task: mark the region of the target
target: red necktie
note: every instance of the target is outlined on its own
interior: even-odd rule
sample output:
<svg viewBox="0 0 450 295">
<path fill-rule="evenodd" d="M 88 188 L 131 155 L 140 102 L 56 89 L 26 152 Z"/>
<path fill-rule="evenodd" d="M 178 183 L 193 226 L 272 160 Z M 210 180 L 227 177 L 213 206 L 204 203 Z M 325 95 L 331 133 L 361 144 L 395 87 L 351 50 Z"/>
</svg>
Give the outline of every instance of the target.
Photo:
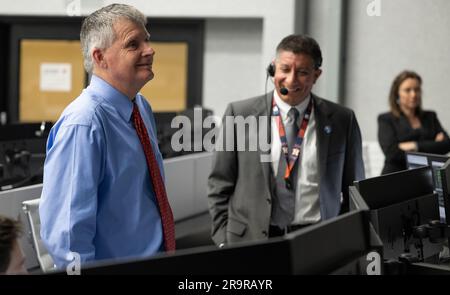
<svg viewBox="0 0 450 295">
<path fill-rule="evenodd" d="M 162 221 L 164 241 L 165 251 L 175 251 L 175 231 L 173 215 L 167 196 L 164 184 L 160 172 L 159 167 L 154 154 L 147 131 L 139 111 L 137 104 L 133 101 L 133 122 L 144 151 L 154 191 L 155 192 Z"/>
</svg>

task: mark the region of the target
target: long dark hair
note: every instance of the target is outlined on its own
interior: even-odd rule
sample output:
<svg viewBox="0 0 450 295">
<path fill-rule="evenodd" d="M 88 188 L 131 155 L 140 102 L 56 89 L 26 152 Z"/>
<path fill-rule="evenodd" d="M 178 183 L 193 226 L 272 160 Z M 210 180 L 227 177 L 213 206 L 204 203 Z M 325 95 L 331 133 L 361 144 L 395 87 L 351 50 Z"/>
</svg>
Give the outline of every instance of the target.
<svg viewBox="0 0 450 295">
<path fill-rule="evenodd" d="M 416 72 L 412 71 L 405 70 L 396 76 L 391 86 L 389 97 L 389 103 L 391 111 L 395 117 L 400 117 L 402 114 L 398 101 L 399 97 L 398 92 L 399 94 L 399 87 L 405 80 L 410 78 L 415 79 L 419 82 L 420 86 L 422 85 L 422 80 L 420 76 Z M 419 115 L 422 111 L 421 104 L 422 106 L 422 100 L 420 97 L 419 104 L 415 111 L 415 115 Z"/>
</svg>

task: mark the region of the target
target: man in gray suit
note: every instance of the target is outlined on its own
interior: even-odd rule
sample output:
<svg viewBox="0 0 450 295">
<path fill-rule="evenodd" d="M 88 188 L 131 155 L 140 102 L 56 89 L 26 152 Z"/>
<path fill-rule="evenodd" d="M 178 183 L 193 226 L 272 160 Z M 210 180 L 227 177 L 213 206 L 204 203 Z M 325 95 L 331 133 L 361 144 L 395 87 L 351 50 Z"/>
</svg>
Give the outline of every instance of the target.
<svg viewBox="0 0 450 295">
<path fill-rule="evenodd" d="M 314 39 L 304 35 L 291 35 L 284 38 L 277 47 L 275 59 L 268 68 L 268 74 L 273 78 L 275 90 L 265 95 L 229 104 L 224 116 L 220 141 L 227 147 L 217 149 L 214 156 L 212 172 L 209 177 L 209 207 L 212 218 L 212 238 L 219 247 L 244 241 L 262 240 L 281 235 L 314 223 L 334 217 L 348 209 L 348 187 L 355 180 L 364 179 L 364 167 L 362 159 L 362 147 L 360 130 L 353 111 L 312 94 L 311 89 L 321 74 L 322 57 L 320 47 Z M 243 128 L 229 118 L 245 118 L 247 123 L 257 121 L 250 118 L 257 118 L 259 123 L 257 131 L 242 132 Z M 259 148 L 253 151 L 251 147 L 256 137 L 259 142 Z M 270 145 L 264 150 L 263 137 L 269 139 Z M 239 148 L 235 142 L 244 142 L 246 149 Z"/>
</svg>

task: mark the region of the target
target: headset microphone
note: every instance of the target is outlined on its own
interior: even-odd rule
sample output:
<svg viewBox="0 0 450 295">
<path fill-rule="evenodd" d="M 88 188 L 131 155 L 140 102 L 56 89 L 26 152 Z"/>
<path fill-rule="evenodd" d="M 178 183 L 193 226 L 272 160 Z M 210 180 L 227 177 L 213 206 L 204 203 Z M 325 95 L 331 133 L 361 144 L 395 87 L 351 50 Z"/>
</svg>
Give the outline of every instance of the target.
<svg viewBox="0 0 450 295">
<path fill-rule="evenodd" d="M 270 76 L 270 77 L 274 77 L 275 75 L 275 65 L 273 61 L 267 68 L 266 70 L 267 72 L 267 78 Z M 286 87 L 281 87 L 280 90 L 280 94 L 285 96 L 286 95 L 290 92 L 289 91 Z M 266 78 L 266 86 L 267 84 L 267 80 Z"/>
<path fill-rule="evenodd" d="M 283 87 L 281 88 L 280 89 L 280 93 L 283 95 L 287 95 L 289 92 L 287 88 Z"/>
</svg>

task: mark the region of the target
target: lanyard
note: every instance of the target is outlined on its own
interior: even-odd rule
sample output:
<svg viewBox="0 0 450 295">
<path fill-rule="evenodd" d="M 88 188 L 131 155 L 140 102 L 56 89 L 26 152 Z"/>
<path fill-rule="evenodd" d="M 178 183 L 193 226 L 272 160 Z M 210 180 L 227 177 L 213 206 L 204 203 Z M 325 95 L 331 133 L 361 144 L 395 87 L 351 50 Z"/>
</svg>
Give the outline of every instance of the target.
<svg viewBox="0 0 450 295">
<path fill-rule="evenodd" d="M 305 112 L 300 128 L 299 132 L 298 132 L 294 146 L 293 146 L 291 155 L 289 157 L 288 150 L 288 144 L 285 129 L 281 117 L 279 109 L 274 99 L 272 99 L 273 103 L 272 104 L 273 111 L 273 115 L 276 116 L 276 120 L 282 146 L 282 151 L 286 159 L 287 165 L 285 172 L 284 178 L 289 187 L 291 185 L 290 178 L 291 173 L 299 156 L 301 151 L 301 147 L 307 127 L 310 117 L 313 105 L 313 101 L 310 97 L 310 101 Z"/>
</svg>

